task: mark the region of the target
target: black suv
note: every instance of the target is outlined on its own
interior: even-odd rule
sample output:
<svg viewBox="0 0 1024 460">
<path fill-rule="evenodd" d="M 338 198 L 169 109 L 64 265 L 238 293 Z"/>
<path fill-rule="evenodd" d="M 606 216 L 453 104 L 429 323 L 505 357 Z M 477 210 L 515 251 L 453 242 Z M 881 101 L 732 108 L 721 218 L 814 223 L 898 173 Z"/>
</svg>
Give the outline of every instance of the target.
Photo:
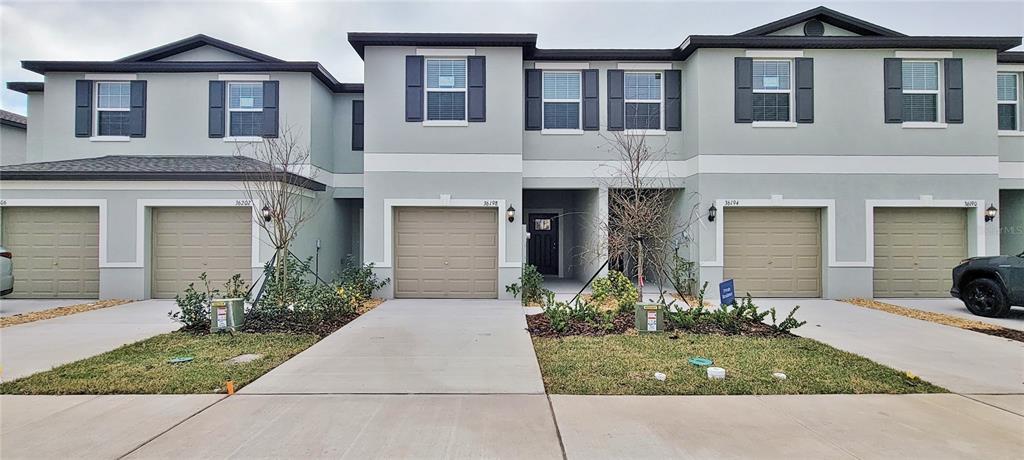
<svg viewBox="0 0 1024 460">
<path fill-rule="evenodd" d="M 950 292 L 952 296 L 961 299 L 973 314 L 988 317 L 1004 317 L 1009 313 L 1011 305 L 1024 307 L 1024 252 L 1014 256 L 975 257 L 964 260 L 951 271 L 953 284 Z"/>
</svg>

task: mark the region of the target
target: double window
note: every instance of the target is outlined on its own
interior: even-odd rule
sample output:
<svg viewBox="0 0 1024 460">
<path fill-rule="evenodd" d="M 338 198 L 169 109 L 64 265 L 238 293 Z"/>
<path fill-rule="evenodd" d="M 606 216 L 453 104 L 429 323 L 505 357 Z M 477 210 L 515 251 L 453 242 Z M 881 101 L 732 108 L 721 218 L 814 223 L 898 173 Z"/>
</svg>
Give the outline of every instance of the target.
<svg viewBox="0 0 1024 460">
<path fill-rule="evenodd" d="M 544 71 L 542 82 L 543 106 L 543 130 L 579 130 L 581 126 L 581 71 Z"/>
<path fill-rule="evenodd" d="M 263 82 L 228 82 L 229 135 L 233 137 L 244 137 L 261 136 L 263 132 Z"/>
<path fill-rule="evenodd" d="M 436 58 L 426 59 L 426 121 L 466 121 L 467 104 L 467 63 L 466 59 Z"/>
<path fill-rule="evenodd" d="M 999 73 L 997 76 L 997 96 L 998 130 L 1003 131 L 1017 131 L 1019 124 L 1019 81 L 1018 74 L 1010 73 Z"/>
<path fill-rule="evenodd" d="M 661 130 L 663 126 L 663 76 L 661 72 L 624 72 L 624 100 L 625 114 L 624 121 L 626 130 Z"/>
<path fill-rule="evenodd" d="M 753 106 L 752 121 L 789 122 L 792 118 L 792 83 L 791 60 L 754 60 L 752 64 L 753 86 Z"/>
<path fill-rule="evenodd" d="M 924 61 L 902 60 L 902 75 L 903 107 L 902 113 L 904 122 L 938 122 L 940 103 L 939 89 L 940 85 L 939 61 Z"/>
<path fill-rule="evenodd" d="M 117 82 L 97 82 L 96 87 L 96 133 L 100 136 L 129 136 L 130 132 L 129 125 L 130 119 L 131 83 L 127 80 Z"/>
</svg>

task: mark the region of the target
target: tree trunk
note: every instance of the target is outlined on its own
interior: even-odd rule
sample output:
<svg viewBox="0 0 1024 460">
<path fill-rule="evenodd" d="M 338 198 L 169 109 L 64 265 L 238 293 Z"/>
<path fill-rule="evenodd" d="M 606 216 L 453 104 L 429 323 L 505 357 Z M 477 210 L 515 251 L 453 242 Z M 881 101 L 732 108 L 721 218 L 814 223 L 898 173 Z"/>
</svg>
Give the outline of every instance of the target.
<svg viewBox="0 0 1024 460">
<path fill-rule="evenodd" d="M 643 277 L 643 243 L 639 238 L 637 241 L 638 254 L 637 252 L 637 281 L 638 301 L 641 302 L 643 301 L 643 295 L 642 293 L 643 285 L 642 281 Z"/>
</svg>

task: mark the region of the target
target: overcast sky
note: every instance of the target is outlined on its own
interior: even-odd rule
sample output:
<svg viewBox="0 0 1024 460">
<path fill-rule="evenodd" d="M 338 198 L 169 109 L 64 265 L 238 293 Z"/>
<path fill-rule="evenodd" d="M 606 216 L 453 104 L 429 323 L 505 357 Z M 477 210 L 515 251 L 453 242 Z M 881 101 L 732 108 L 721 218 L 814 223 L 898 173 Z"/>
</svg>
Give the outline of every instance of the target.
<svg viewBox="0 0 1024 460">
<path fill-rule="evenodd" d="M 687 35 L 736 33 L 823 4 L 833 9 L 911 35 L 1024 35 L 1024 1 L 983 2 L 979 1 L 836 2 L 830 1 L 665 2 L 647 3 L 621 1 L 579 2 L 365 2 L 315 1 L 265 3 L 229 1 L 121 2 L 72 1 L 57 2 L 0 0 L 0 74 L 4 83 L 0 104 L 4 109 L 25 114 L 26 96 L 6 89 L 7 81 L 41 81 L 43 76 L 21 69 L 20 60 L 112 60 L 201 32 L 285 60 L 318 60 L 341 82 L 362 82 L 362 62 L 346 41 L 347 31 L 423 32 L 529 32 L 539 34 L 538 48 L 667 48 L 677 46 Z"/>
</svg>

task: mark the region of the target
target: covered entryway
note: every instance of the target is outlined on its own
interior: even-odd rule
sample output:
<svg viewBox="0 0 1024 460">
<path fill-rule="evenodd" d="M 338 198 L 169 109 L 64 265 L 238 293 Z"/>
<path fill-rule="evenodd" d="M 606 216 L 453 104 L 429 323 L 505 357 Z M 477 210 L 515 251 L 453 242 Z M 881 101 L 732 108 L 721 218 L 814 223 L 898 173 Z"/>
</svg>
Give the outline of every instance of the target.
<svg viewBox="0 0 1024 460">
<path fill-rule="evenodd" d="M 15 298 L 97 298 L 99 294 L 99 212 L 97 207 L 5 207 L 2 211 L 2 245 L 14 254 L 14 292 L 8 297 Z"/>
<path fill-rule="evenodd" d="M 497 211 L 493 208 L 458 208 L 403 207 L 394 209 L 394 230 L 395 298 L 496 298 L 498 285 L 498 240 Z"/>
<path fill-rule="evenodd" d="M 248 207 L 163 207 L 152 209 L 152 280 L 151 297 L 156 298 L 172 298 L 183 291 L 189 283 L 196 282 L 201 273 L 206 272 L 213 286 L 218 288 L 235 274 L 241 274 L 244 280 L 251 281 L 252 253 L 252 210 Z"/>
<path fill-rule="evenodd" d="M 538 272 L 544 275 L 558 276 L 560 270 L 559 251 L 559 226 L 560 222 L 559 215 L 554 213 L 531 213 L 528 215 L 527 230 L 529 234 L 528 243 L 528 263 L 535 266 Z"/>
<path fill-rule="evenodd" d="M 749 294 L 755 297 L 821 297 L 821 231 L 820 208 L 743 208 L 727 207 L 724 212 L 724 279 L 734 278 L 737 295 Z"/>
<path fill-rule="evenodd" d="M 951 271 L 967 254 L 967 219 L 966 210 L 962 208 L 898 208 L 874 208 L 874 254 L 873 287 L 874 297 L 948 297 L 951 283 Z"/>
</svg>

